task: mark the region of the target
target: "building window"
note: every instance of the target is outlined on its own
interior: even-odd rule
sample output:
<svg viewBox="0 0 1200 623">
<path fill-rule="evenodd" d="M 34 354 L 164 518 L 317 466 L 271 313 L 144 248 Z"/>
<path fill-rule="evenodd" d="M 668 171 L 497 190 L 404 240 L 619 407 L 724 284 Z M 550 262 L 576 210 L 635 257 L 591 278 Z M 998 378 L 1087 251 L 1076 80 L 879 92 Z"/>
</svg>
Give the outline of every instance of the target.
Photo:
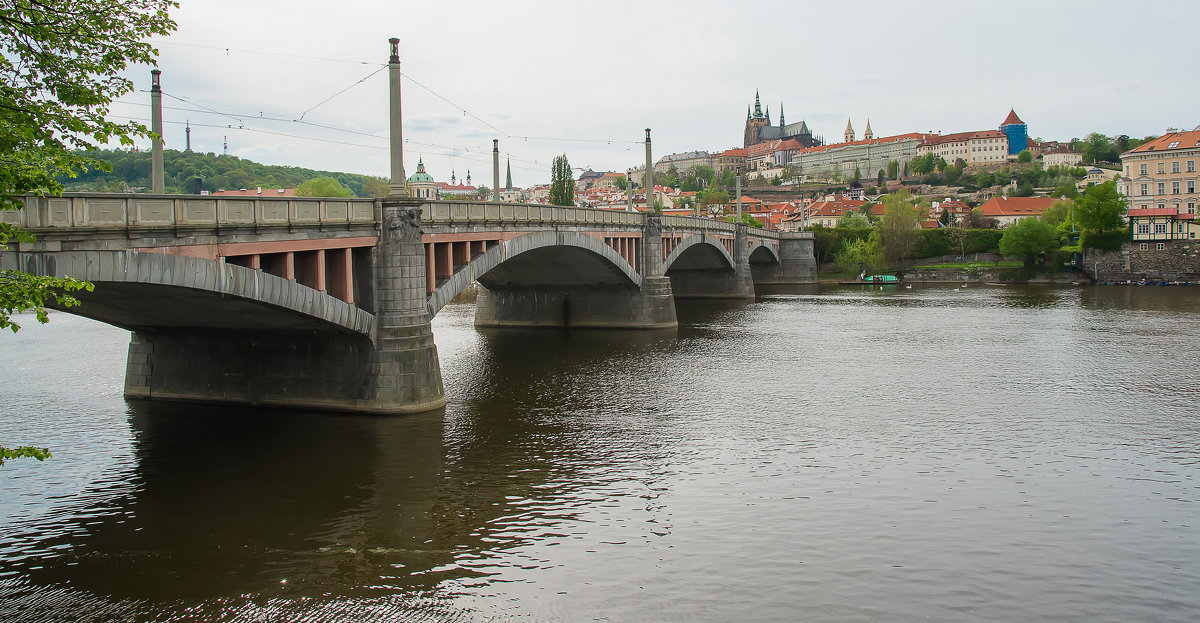
<svg viewBox="0 0 1200 623">
<path fill-rule="evenodd" d="M 1180 168 L 1179 163 L 1179 161 L 1172 162 L 1172 173 L 1180 173 Z"/>
<path fill-rule="evenodd" d="M 1161 242 L 1157 243 L 1156 244 L 1156 250 L 1160 251 L 1165 250 L 1165 243 Z"/>
<path fill-rule="evenodd" d="M 1158 203 L 1156 207 L 1161 210 L 1166 208 L 1166 204 L 1164 203 Z"/>
<path fill-rule="evenodd" d="M 1190 194 L 1195 192 L 1195 181 L 1190 179 L 1187 183 L 1187 192 Z"/>
<path fill-rule="evenodd" d="M 1149 194 L 1148 193 L 1148 185 L 1146 184 L 1141 184 L 1140 187 L 1140 195 L 1144 196 Z"/>
<path fill-rule="evenodd" d="M 1187 204 L 1187 208 L 1188 214 L 1195 214 L 1195 203 L 1193 202 L 1188 202 Z"/>
<path fill-rule="evenodd" d="M 1147 164 L 1143 163 L 1144 164 L 1140 164 L 1140 174 L 1143 175 L 1147 174 Z"/>
<path fill-rule="evenodd" d="M 1150 225 L 1146 223 L 1138 224 L 1138 234 L 1150 234 Z"/>
<path fill-rule="evenodd" d="M 1180 194 L 1180 186 L 1179 182 L 1175 181 L 1176 182 L 1172 182 L 1172 194 Z"/>
<path fill-rule="evenodd" d="M 1195 162 L 1194 160 L 1190 160 L 1186 163 L 1187 165 L 1187 169 L 1186 167 L 1187 172 L 1195 172 Z"/>
<path fill-rule="evenodd" d="M 1167 223 L 1154 223 L 1154 234 L 1163 234 L 1167 233 Z"/>
<path fill-rule="evenodd" d="M 1157 185 L 1157 194 L 1161 195 L 1165 194 L 1165 182 L 1158 182 Z"/>
<path fill-rule="evenodd" d="M 1142 243 L 1138 246 L 1140 250 L 1144 251 L 1148 250 L 1148 243 Z"/>
<path fill-rule="evenodd" d="M 1165 173 L 1165 164 L 1164 162 L 1160 162 L 1158 163 L 1157 164 L 1157 171 L 1160 175 L 1161 174 Z"/>
</svg>

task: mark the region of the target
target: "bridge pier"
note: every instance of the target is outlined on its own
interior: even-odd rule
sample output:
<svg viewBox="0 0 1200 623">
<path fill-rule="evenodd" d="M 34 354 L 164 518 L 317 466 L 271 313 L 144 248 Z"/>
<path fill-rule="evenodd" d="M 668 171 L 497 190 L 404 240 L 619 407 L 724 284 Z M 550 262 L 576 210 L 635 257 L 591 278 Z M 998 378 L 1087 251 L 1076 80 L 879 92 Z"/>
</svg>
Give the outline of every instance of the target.
<svg viewBox="0 0 1200 623">
<path fill-rule="evenodd" d="M 778 263 L 763 264 L 751 263 L 754 285 L 790 285 L 813 284 L 818 283 L 818 277 L 814 251 L 814 240 L 812 232 L 779 232 Z"/>
<path fill-rule="evenodd" d="M 368 391 L 376 410 L 394 412 L 418 412 L 444 407 L 445 399 L 440 367 L 426 303 L 426 278 L 425 253 L 420 225 L 422 201 L 409 198 L 392 197 L 382 201 L 382 230 L 376 257 L 376 333 L 375 346 L 367 371 Z"/>
<path fill-rule="evenodd" d="M 754 290 L 754 281 L 749 261 L 747 226 L 739 223 L 735 229 L 734 248 L 730 258 L 733 265 L 731 269 L 722 259 L 711 254 L 707 257 L 695 255 L 686 262 L 681 258 L 669 272 L 672 290 L 676 298 L 731 299 L 753 299 L 755 295 Z"/>
</svg>

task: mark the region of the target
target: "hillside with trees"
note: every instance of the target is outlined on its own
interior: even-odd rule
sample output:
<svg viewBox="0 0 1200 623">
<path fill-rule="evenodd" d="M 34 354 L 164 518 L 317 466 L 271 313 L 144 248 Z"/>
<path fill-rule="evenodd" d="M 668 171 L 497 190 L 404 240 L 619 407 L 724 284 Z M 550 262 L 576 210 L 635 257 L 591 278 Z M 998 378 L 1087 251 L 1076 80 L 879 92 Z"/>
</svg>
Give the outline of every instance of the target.
<svg viewBox="0 0 1200 623">
<path fill-rule="evenodd" d="M 361 197 L 383 196 L 387 194 L 387 182 L 383 178 L 352 173 L 323 171 L 288 166 L 266 165 L 233 156 L 171 150 L 164 150 L 164 187 L 166 193 L 196 193 L 200 190 L 210 191 L 261 187 L 268 188 L 295 188 L 305 182 L 319 178 L 332 178 L 354 195 Z M 102 150 L 88 154 L 112 166 L 111 173 L 98 168 L 90 168 L 73 178 L 63 176 L 59 180 L 67 191 L 144 192 L 150 188 L 151 155 L 149 151 Z"/>
</svg>

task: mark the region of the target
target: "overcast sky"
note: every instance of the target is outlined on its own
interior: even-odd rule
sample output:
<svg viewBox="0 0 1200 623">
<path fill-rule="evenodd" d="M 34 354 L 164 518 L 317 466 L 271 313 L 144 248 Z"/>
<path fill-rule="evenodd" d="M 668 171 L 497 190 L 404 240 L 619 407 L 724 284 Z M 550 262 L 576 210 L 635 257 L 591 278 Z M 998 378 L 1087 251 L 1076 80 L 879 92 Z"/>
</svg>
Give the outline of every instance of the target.
<svg viewBox="0 0 1200 623">
<path fill-rule="evenodd" d="M 742 145 L 745 114 L 758 89 L 776 124 L 781 103 L 788 122 L 806 121 L 813 132 L 837 143 L 849 117 L 860 137 L 869 117 L 876 136 L 931 130 L 949 132 L 996 128 L 1012 107 L 1029 126 L 1030 135 L 1047 139 L 1079 138 L 1091 131 L 1136 136 L 1159 135 L 1169 126 L 1190 129 L 1198 124 L 1197 43 L 1178 27 L 1200 18 L 1200 2 L 1013 1 L 879 2 L 850 1 L 642 2 L 350 1 L 321 6 L 276 1 L 180 0 L 175 34 L 159 41 L 167 148 L 184 148 L 184 121 L 191 120 L 193 150 L 221 153 L 226 136 L 230 154 L 265 163 L 387 176 L 387 73 L 388 37 L 400 37 L 406 174 L 413 174 L 419 157 L 438 181 L 470 171 L 473 183 L 491 185 L 491 139 L 499 139 L 503 158 L 511 157 L 516 186 L 548 182 L 551 158 L 565 152 L 573 166 L 618 171 L 644 162 L 643 128 L 651 127 L 655 157 L 695 149 L 717 151 Z M 113 107 L 114 116 L 149 120 L 149 68 L 129 72 L 139 88 Z"/>
</svg>

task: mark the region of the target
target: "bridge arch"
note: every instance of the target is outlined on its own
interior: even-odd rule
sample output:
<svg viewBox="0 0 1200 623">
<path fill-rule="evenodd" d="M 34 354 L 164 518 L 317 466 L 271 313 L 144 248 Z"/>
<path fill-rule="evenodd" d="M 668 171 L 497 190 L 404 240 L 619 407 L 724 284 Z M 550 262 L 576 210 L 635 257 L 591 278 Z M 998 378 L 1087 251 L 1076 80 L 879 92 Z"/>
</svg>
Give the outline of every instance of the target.
<svg viewBox="0 0 1200 623">
<path fill-rule="evenodd" d="M 749 263 L 773 263 L 777 264 L 780 262 L 778 253 L 774 247 L 760 240 L 750 248 L 748 259 Z"/>
<path fill-rule="evenodd" d="M 641 287 L 642 279 L 636 270 L 618 253 L 598 238 L 576 232 L 556 231 L 542 231 L 519 236 L 492 247 L 471 261 L 437 288 L 429 297 L 427 307 L 431 318 L 474 281 L 478 281 L 486 287 L 506 285 L 564 286 L 607 285 L 636 289 Z"/>
<path fill-rule="evenodd" d="M 258 329 L 334 329 L 373 338 L 376 320 L 372 314 L 325 293 L 269 273 L 208 259 L 150 252 L 90 251 L 27 252 L 14 254 L 19 269 L 30 274 L 56 277 L 69 276 L 95 283 L 95 291 L 75 293 L 83 305 L 62 310 L 134 331 L 175 328 Z"/>
<path fill-rule="evenodd" d="M 733 270 L 735 266 L 734 259 L 716 237 L 712 237 L 706 234 L 696 234 L 683 239 L 668 255 L 664 261 L 663 267 L 664 273 L 669 272 L 672 268 L 689 270 L 696 269 L 724 269 Z"/>
</svg>

